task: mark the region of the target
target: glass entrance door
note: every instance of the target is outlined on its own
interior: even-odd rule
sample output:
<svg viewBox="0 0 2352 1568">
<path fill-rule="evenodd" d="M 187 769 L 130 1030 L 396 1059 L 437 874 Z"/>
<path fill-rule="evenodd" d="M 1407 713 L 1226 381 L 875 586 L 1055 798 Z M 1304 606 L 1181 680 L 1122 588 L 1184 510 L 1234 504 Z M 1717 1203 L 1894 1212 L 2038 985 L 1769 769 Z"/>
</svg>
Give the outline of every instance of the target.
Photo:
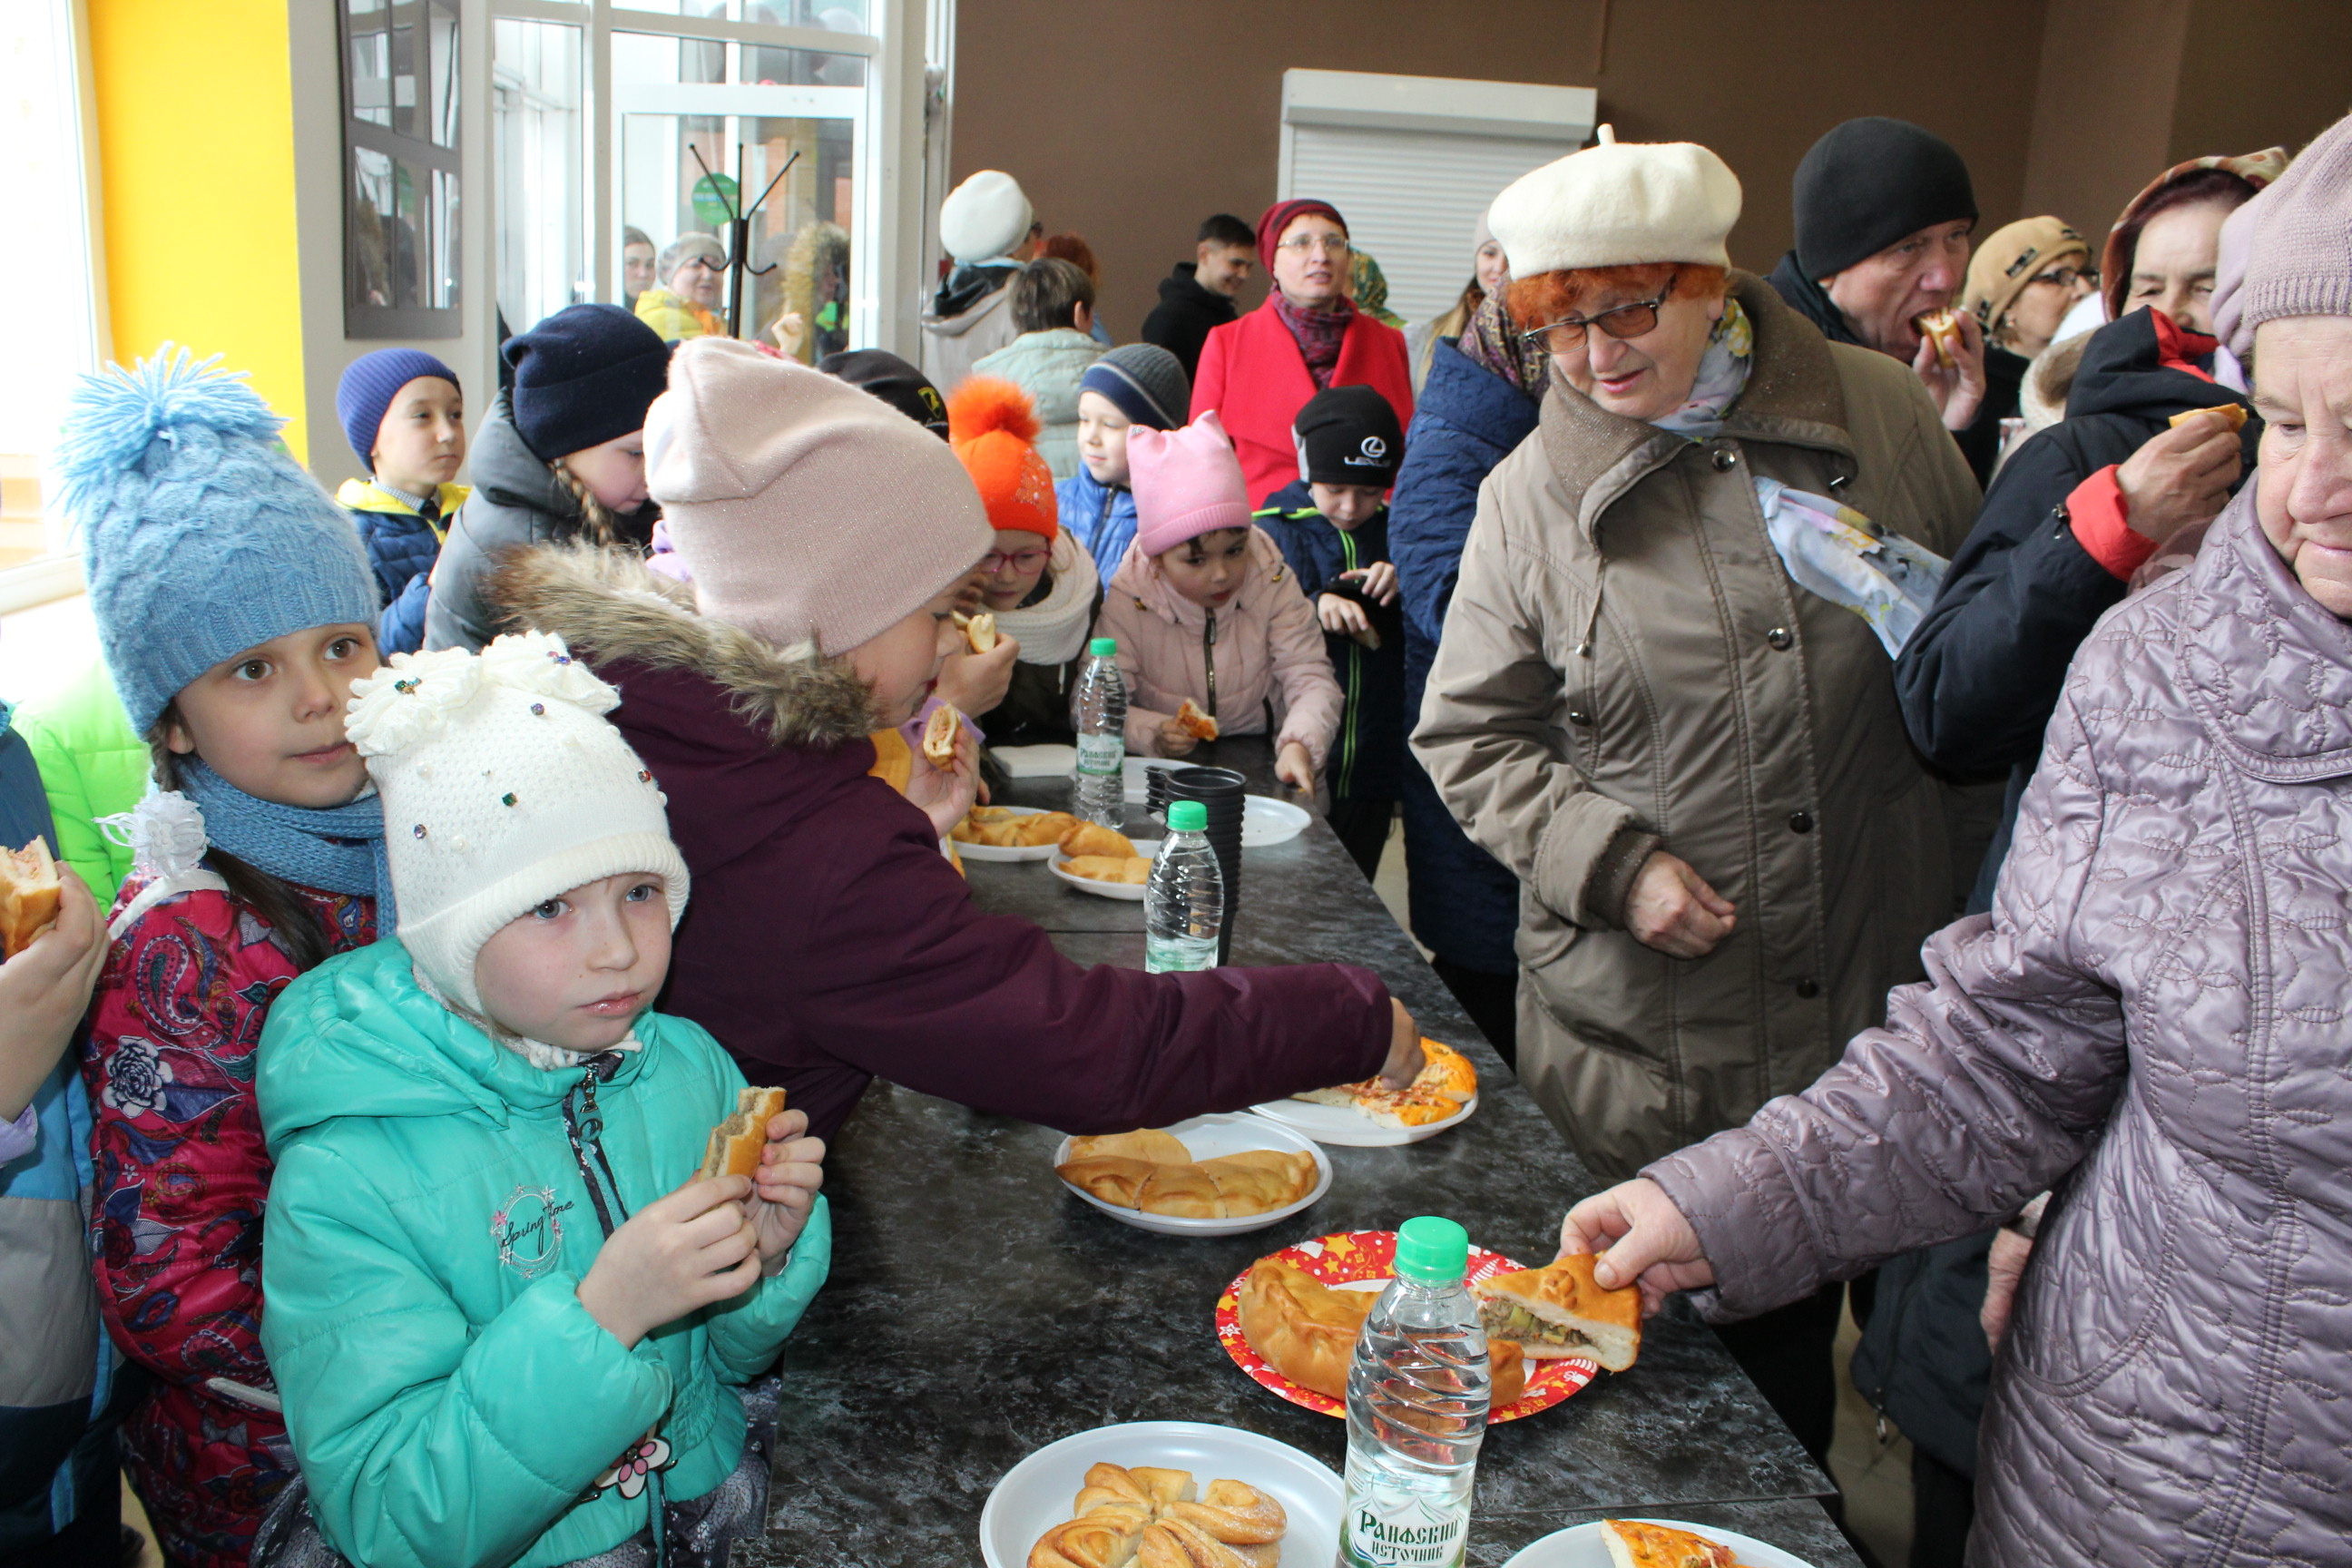
<svg viewBox="0 0 2352 1568">
<path fill-rule="evenodd" d="M 616 254 L 641 234 L 660 257 L 684 234 L 710 235 L 732 258 L 731 216 L 751 208 L 742 267 L 716 277 L 683 263 L 652 282 L 680 297 L 696 332 L 740 320 L 740 336 L 767 338 L 789 312 L 801 323 L 795 355 L 807 363 L 874 337 L 877 296 L 870 251 L 856 237 L 872 230 L 875 194 L 858 174 L 869 131 L 866 60 L 855 55 L 615 31 L 612 38 Z"/>
</svg>

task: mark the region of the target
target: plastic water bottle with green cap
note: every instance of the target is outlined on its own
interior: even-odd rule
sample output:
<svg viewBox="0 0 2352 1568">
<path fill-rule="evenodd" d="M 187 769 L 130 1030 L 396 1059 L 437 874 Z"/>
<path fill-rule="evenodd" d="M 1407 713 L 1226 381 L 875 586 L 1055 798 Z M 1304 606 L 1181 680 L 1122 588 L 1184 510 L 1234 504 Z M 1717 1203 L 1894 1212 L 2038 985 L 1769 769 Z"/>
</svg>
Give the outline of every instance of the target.
<svg viewBox="0 0 2352 1568">
<path fill-rule="evenodd" d="M 1074 813 L 1082 819 L 1118 830 L 1125 816 L 1124 739 L 1127 697 L 1123 674 L 1116 661 L 1117 639 L 1098 637 L 1089 640 L 1087 660 L 1072 692 L 1072 720 L 1076 752 L 1074 773 Z"/>
<path fill-rule="evenodd" d="M 1224 908 L 1224 892 L 1220 864 L 1205 836 L 1206 806 L 1199 801 L 1172 801 L 1166 811 L 1169 832 L 1156 857 L 1145 889 L 1146 970 L 1152 973 L 1216 968 Z"/>
<path fill-rule="evenodd" d="M 1469 1242 L 1463 1226 L 1438 1215 L 1409 1219 L 1398 1232 L 1394 1279 L 1368 1316 L 1354 1349 L 1348 1385 L 1348 1448 L 1340 1561 L 1341 1568 L 1458 1568 L 1465 1558 L 1475 1462 L 1486 1427 L 1491 1384 L 1487 1346 L 1475 1304 L 1465 1282 Z"/>
</svg>

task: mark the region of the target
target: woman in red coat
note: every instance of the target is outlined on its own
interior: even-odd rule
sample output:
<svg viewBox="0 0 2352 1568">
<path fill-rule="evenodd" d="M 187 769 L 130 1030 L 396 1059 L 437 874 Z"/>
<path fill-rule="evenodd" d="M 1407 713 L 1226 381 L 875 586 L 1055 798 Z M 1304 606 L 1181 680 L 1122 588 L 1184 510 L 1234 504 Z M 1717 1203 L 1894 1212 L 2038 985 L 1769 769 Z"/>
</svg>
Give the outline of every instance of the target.
<svg viewBox="0 0 2352 1568">
<path fill-rule="evenodd" d="M 1335 208 L 1318 200 L 1278 202 L 1261 217 L 1257 231 L 1260 256 L 1276 285 L 1260 308 L 1210 331 L 1193 384 L 1191 416 L 1215 409 L 1235 445 L 1252 497 L 1257 503 L 1298 478 L 1291 425 L 1298 411 L 1317 392 L 1336 384 L 1365 384 L 1380 392 L 1396 409 L 1400 426 L 1409 426 L 1414 406 L 1403 334 L 1360 313 L 1344 291 L 1351 258 L 1345 221 Z"/>
</svg>

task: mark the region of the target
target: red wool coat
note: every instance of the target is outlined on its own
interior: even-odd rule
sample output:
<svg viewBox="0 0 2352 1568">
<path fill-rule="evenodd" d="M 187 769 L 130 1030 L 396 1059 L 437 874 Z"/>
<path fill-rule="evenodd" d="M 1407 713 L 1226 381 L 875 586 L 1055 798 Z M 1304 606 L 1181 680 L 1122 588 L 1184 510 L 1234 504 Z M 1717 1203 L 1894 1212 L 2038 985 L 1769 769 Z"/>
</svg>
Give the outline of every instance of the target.
<svg viewBox="0 0 2352 1568">
<path fill-rule="evenodd" d="M 1254 506 L 1300 477 L 1291 426 L 1299 410 L 1318 391 L 1291 331 L 1278 314 L 1272 294 L 1261 307 L 1210 331 L 1193 384 L 1190 417 L 1215 409 L 1235 446 Z M 1401 427 L 1410 426 L 1414 405 L 1404 335 L 1359 311 L 1349 323 L 1332 377 L 1332 385 L 1363 384 L 1380 392 L 1395 408 Z"/>
</svg>

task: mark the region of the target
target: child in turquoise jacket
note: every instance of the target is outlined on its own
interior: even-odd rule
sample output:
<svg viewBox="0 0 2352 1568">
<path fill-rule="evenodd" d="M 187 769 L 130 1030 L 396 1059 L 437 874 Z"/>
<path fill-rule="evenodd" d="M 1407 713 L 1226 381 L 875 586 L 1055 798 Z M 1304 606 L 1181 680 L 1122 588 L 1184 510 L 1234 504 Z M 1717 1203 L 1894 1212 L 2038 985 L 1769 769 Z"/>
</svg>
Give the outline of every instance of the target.
<svg viewBox="0 0 2352 1568">
<path fill-rule="evenodd" d="M 256 1090 L 276 1169 L 263 1250 L 263 1337 L 302 1475 L 265 1523 L 254 1563 L 325 1561 L 322 1543 L 362 1567 L 566 1564 L 604 1552 L 683 1568 L 725 1563 L 730 1541 L 762 1527 L 773 1394 L 751 1392 L 827 1274 L 831 1237 L 815 1142 L 798 1110 L 771 1119 L 759 1175 L 695 1179 L 711 1128 L 732 1113 L 744 1079 L 723 1048 L 696 1024 L 652 1012 L 688 885 L 653 779 L 604 718 L 618 697 L 548 636 L 502 637 L 484 651 L 405 656 L 355 689 L 347 729 L 383 795 L 397 934 L 312 970 L 280 995 L 261 1040 Z"/>
</svg>

